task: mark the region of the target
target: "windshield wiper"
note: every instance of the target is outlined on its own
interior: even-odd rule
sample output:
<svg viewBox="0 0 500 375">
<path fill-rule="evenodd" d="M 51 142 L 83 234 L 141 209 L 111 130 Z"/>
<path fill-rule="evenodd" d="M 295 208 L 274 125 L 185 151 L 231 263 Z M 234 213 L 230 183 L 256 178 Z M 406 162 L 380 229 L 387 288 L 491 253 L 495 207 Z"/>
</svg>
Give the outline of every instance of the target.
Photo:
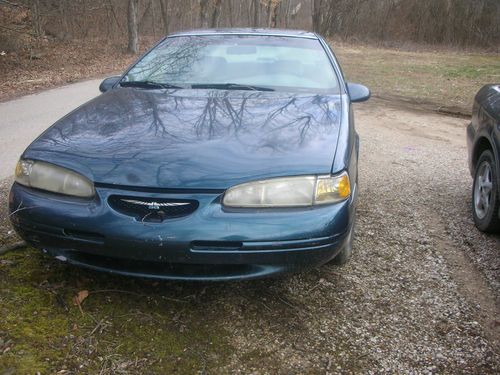
<svg viewBox="0 0 500 375">
<path fill-rule="evenodd" d="M 130 81 L 120 82 L 120 86 L 125 87 L 131 87 L 150 88 L 171 89 L 183 89 L 184 87 L 179 86 L 167 83 L 162 83 L 151 81 L 146 81 L 148 80 L 144 81 Z"/>
<path fill-rule="evenodd" d="M 190 86 L 194 89 L 215 89 L 238 90 L 243 90 L 264 91 L 275 91 L 274 89 L 267 87 L 251 85 L 244 84 L 230 83 L 208 83 L 204 84 L 193 84 Z"/>
</svg>

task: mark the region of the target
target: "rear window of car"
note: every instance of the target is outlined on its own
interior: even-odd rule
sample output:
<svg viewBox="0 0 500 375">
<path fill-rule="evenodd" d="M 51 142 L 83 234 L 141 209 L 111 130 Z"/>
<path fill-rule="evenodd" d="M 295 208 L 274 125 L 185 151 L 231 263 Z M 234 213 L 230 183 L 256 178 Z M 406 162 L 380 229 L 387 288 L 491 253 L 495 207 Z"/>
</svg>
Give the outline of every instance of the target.
<svg viewBox="0 0 500 375">
<path fill-rule="evenodd" d="M 275 90 L 328 92 L 339 94 L 339 85 L 337 77 L 329 58 L 318 39 L 311 39 L 281 36 L 233 35 L 207 35 L 205 36 L 180 36 L 167 38 L 140 60 L 124 77 L 124 81 L 150 81 L 185 86 L 200 84 L 237 84 L 267 87 Z"/>
</svg>

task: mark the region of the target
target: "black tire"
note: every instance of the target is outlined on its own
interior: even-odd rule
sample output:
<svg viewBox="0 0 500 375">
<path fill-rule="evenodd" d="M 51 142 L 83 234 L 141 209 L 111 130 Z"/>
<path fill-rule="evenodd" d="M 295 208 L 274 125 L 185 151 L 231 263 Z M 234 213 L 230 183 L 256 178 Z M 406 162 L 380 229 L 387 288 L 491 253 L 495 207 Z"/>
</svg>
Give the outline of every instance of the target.
<svg viewBox="0 0 500 375">
<path fill-rule="evenodd" d="M 493 153 L 489 150 L 484 150 L 480 156 L 476 164 L 472 192 L 472 209 L 474 221 L 476 226 L 480 231 L 492 233 L 500 233 L 500 218 L 498 217 L 500 204 L 497 170 Z M 483 185 L 486 178 L 491 179 L 491 188 L 490 192 L 483 195 L 484 189 Z"/>
<path fill-rule="evenodd" d="M 342 249 L 332 260 L 327 263 L 330 263 L 336 265 L 341 266 L 347 263 L 350 259 L 352 254 L 353 240 L 355 227 L 355 223 L 353 223 L 347 240 L 346 243 Z"/>
</svg>

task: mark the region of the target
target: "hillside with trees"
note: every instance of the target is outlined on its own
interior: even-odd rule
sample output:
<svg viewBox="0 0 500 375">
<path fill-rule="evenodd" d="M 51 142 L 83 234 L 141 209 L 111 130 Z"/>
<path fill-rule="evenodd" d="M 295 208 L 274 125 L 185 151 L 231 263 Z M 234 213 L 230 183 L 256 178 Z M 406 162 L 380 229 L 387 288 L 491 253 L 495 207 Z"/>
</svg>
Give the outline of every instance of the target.
<svg viewBox="0 0 500 375">
<path fill-rule="evenodd" d="M 74 1 L 36 0 L 0 0 L 0 50 L 7 52 L 19 52 L 20 48 L 29 48 L 34 41 L 26 42 L 27 38 L 67 41 L 86 39 L 101 39 L 122 42 L 126 35 L 130 52 L 137 52 L 139 36 L 156 38 L 174 31 L 193 28 L 256 27 L 312 29 L 328 37 L 369 41 L 413 42 L 468 47 L 472 46 L 498 50 L 500 43 L 500 2 L 496 0 L 275 0 L 78 0 Z"/>
<path fill-rule="evenodd" d="M 335 49 L 341 60 L 345 57 L 350 60 L 343 64 L 347 74 L 371 84 L 377 95 L 377 86 L 387 89 L 389 80 L 393 83 L 388 90 L 398 96 L 405 95 L 394 74 L 387 74 L 395 69 L 405 76 L 411 74 L 418 75 L 412 95 L 434 100 L 443 96 L 434 83 L 451 84 L 454 88 L 454 104 L 468 110 L 471 98 L 465 97 L 472 87 L 477 88 L 481 83 L 498 80 L 498 53 L 500 49 L 500 1 L 494 0 L 193 0 L 0 0 L 0 83 L 3 89 L 0 93 L 0 100 L 5 100 L 16 96 L 83 79 L 96 78 L 121 71 L 144 51 L 165 35 L 180 30 L 200 28 L 252 27 L 257 28 L 285 28 L 313 30 L 325 36 Z M 372 48 L 388 48 L 410 52 L 421 51 L 455 51 L 453 56 L 416 55 L 411 58 L 400 55 L 390 61 L 386 59 L 387 53 Z M 363 55 L 359 55 L 351 46 L 363 47 Z M 392 60 L 396 66 L 387 69 Z"/>
</svg>

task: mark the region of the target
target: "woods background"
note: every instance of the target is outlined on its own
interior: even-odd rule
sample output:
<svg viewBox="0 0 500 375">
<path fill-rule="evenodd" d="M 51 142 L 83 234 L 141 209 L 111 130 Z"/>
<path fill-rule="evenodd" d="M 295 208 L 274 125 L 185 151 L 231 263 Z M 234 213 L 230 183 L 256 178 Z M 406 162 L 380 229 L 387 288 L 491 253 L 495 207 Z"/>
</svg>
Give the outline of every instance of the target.
<svg viewBox="0 0 500 375">
<path fill-rule="evenodd" d="M 60 85 L 91 78 L 99 78 L 121 72 L 136 59 L 137 55 L 149 48 L 164 35 L 180 30 L 197 28 L 250 27 L 292 28 L 318 31 L 333 46 L 347 76 L 352 80 L 369 84 L 374 96 L 397 98 L 401 97 L 413 101 L 439 103 L 438 107 L 457 107 L 461 113 L 469 112 L 473 94 L 485 83 L 498 81 L 500 69 L 500 0 L 0 0 L 0 101 Z"/>
<path fill-rule="evenodd" d="M 26 0 L 12 1 L 0 0 L 0 51 L 20 53 L 29 50 L 42 42 L 104 39 L 109 42 L 124 43 L 131 52 L 137 52 L 138 37 L 150 37 L 157 39 L 166 34 L 178 30 L 202 27 L 272 27 L 314 30 L 328 37 L 367 42 L 412 42 L 467 47 L 474 46 L 498 51 L 500 40 L 500 0 L 494 0 L 70 0 Z"/>
</svg>

